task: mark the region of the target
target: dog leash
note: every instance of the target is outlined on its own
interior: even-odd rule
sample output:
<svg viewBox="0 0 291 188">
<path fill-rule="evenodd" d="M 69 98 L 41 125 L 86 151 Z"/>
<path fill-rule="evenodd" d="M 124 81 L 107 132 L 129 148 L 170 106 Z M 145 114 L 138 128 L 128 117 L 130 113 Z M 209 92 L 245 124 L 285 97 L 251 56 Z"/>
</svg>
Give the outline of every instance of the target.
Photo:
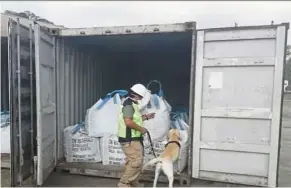
<svg viewBox="0 0 291 188">
<path fill-rule="evenodd" d="M 156 154 L 155 154 L 152 141 L 149 131 L 147 131 L 147 133 L 150 144 L 154 157 L 157 158 Z"/>
</svg>

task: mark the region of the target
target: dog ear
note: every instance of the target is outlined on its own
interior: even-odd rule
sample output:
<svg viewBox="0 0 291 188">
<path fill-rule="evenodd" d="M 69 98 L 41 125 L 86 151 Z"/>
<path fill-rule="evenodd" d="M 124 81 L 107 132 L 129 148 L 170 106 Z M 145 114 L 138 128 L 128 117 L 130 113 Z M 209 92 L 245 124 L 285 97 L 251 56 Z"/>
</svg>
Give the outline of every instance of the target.
<svg viewBox="0 0 291 188">
<path fill-rule="evenodd" d="M 180 136 L 181 138 L 179 130 L 176 130 L 175 132 L 176 136 L 180 139 L 178 140 L 181 140 Z"/>
</svg>

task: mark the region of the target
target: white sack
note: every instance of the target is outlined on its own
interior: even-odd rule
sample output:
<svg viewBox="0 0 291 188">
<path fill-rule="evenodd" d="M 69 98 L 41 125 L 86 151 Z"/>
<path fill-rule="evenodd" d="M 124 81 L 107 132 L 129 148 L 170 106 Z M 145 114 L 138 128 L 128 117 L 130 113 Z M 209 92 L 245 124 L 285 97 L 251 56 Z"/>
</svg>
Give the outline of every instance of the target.
<svg viewBox="0 0 291 188">
<path fill-rule="evenodd" d="M 176 173 L 180 173 L 184 170 L 187 165 L 188 159 L 188 144 L 186 143 L 181 143 L 180 142 L 181 146 L 180 152 L 178 160 L 174 162 L 174 172 Z M 164 141 L 153 142 L 153 146 L 155 153 L 157 156 L 157 157 L 161 155 L 165 148 L 165 144 L 166 145 L 168 141 L 166 140 L 162 140 Z M 155 158 L 152 152 L 152 150 L 150 146 L 145 148 L 144 164 Z M 145 169 L 153 171 L 155 170 L 155 165 L 149 165 L 148 168 Z"/>
<path fill-rule="evenodd" d="M 122 150 L 120 143 L 119 144 L 117 135 L 106 135 L 100 139 L 101 148 L 102 154 L 102 161 L 103 165 L 112 165 L 123 166 L 125 163 L 125 156 Z M 187 164 L 188 158 L 188 144 L 186 143 L 181 143 L 181 147 L 182 149 L 180 151 L 179 158 L 174 164 L 174 173 L 178 173 L 182 172 L 185 168 Z M 153 142 L 154 148 L 154 150 L 158 157 L 162 152 L 163 152 L 168 141 L 165 139 L 166 140 L 155 142 Z M 151 147 L 149 146 L 144 148 L 144 164 L 155 157 L 153 155 L 152 152 Z M 149 166 L 148 170 L 154 170 L 155 166 Z"/>
<path fill-rule="evenodd" d="M 118 166 L 126 164 L 125 163 L 125 156 L 122 150 L 120 143 L 119 144 L 117 135 L 113 135 L 106 135 L 105 136 L 101 138 L 100 144 L 101 144 L 102 157 L 102 161 L 103 165 L 118 165 Z"/>
<path fill-rule="evenodd" d="M 165 139 L 167 135 L 171 125 L 170 115 L 171 109 L 171 107 L 164 98 L 154 94 L 153 96 L 152 94 L 149 104 L 142 113 L 143 114 L 156 113 L 154 118 L 146 121 L 144 121 L 144 126 L 149 132 L 153 141 L 157 141 Z M 158 107 L 155 103 L 154 100 L 158 100 Z"/>
<path fill-rule="evenodd" d="M 187 113 L 181 113 L 181 119 L 186 122 L 190 121 L 189 120 L 189 117 L 188 117 Z"/>
<path fill-rule="evenodd" d="M 1 153 L 10 153 L 10 115 L 8 111 L 4 111 L 6 112 L 1 112 L 1 118 L 0 116 L 1 126 Z"/>
<path fill-rule="evenodd" d="M 190 131 L 189 133 L 190 128 L 189 130 L 189 125 L 182 119 L 180 118 L 178 118 L 172 122 L 172 128 L 175 128 L 179 130 L 181 139 L 181 142 L 185 143 L 188 142 Z"/>
<path fill-rule="evenodd" d="M 1 128 L 1 153 L 5 153 L 9 154 L 10 152 L 10 125 L 6 126 Z"/>
<path fill-rule="evenodd" d="M 88 132 L 89 136 L 97 137 L 101 137 L 105 135 L 106 134 L 117 134 L 118 128 L 118 118 L 120 110 L 121 102 L 121 98 L 119 94 L 116 94 L 115 96 L 111 98 L 103 105 L 101 109 L 97 109 L 97 107 L 104 101 L 100 98 L 97 103 L 94 104 L 91 108 L 87 110 L 86 119 L 85 125 Z M 116 100 L 116 104 L 115 105 L 114 100 Z"/>
<path fill-rule="evenodd" d="M 82 133 L 79 131 L 74 134 L 70 132 L 77 126 L 73 125 L 75 126 L 70 126 L 64 129 L 64 149 L 65 157 L 67 162 L 101 162 L 101 155 L 100 150 L 99 139 L 97 138 L 91 137 Z"/>
</svg>

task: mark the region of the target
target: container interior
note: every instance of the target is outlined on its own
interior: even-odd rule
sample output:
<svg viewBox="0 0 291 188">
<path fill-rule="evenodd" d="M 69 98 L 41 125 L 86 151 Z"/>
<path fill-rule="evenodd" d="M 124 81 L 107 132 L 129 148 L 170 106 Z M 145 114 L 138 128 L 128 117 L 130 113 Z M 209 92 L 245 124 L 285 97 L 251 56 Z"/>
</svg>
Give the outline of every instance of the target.
<svg viewBox="0 0 291 188">
<path fill-rule="evenodd" d="M 99 62 L 102 70 L 95 70 L 102 74 L 102 95 L 116 89 L 128 89 L 134 84 L 138 82 L 146 84 L 152 79 L 161 81 L 166 97 L 170 104 L 188 107 L 189 100 L 189 87 L 190 75 L 191 51 L 191 41 L 192 33 L 166 33 L 164 34 L 152 34 L 103 36 L 73 37 L 67 38 L 71 43 L 89 51 L 93 55 L 100 57 L 103 61 Z"/>
<path fill-rule="evenodd" d="M 123 35 L 95 36 L 84 36 L 64 37 L 58 38 L 57 43 L 57 107 L 59 135 L 59 140 L 62 140 L 62 132 L 64 128 L 84 120 L 86 111 L 89 108 L 101 97 L 110 92 L 117 89 L 129 89 L 134 83 L 141 83 L 145 85 L 152 80 L 157 80 L 161 82 L 165 97 L 169 104 L 174 108 L 189 108 L 190 78 L 191 71 L 192 43 L 192 32 L 177 32 L 175 33 L 137 34 Z M 63 157 L 62 153 L 63 147 L 59 141 L 59 158 Z M 158 85 L 153 85 L 150 89 L 155 93 Z"/>
</svg>

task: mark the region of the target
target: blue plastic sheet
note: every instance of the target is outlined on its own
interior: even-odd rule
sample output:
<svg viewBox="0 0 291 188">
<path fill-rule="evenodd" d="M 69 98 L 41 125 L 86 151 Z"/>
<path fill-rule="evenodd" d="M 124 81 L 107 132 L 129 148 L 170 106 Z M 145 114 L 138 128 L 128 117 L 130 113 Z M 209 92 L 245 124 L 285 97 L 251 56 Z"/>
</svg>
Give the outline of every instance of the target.
<svg viewBox="0 0 291 188">
<path fill-rule="evenodd" d="M 186 108 L 175 108 L 173 112 L 172 110 L 171 116 L 171 120 L 172 122 L 171 127 L 175 129 L 181 130 L 185 130 L 187 128 L 183 125 L 182 121 L 184 121 L 186 124 L 188 120 L 187 118 L 188 116 L 188 109 Z"/>
<path fill-rule="evenodd" d="M 159 109 L 160 107 L 159 101 L 159 97 L 164 97 L 164 93 L 163 91 L 161 82 L 157 80 L 151 80 L 147 85 L 147 89 L 149 89 L 150 85 L 153 83 L 157 83 L 159 85 L 159 89 L 157 93 L 153 95 L 153 102 L 156 108 Z M 150 103 L 149 103 L 147 107 L 150 108 L 152 107 Z"/>
<path fill-rule="evenodd" d="M 10 112 L 8 111 L 4 111 L 2 112 L 1 113 L 1 128 L 6 126 L 10 125 Z"/>
<path fill-rule="evenodd" d="M 72 133 L 73 135 L 77 133 L 79 130 L 80 132 L 80 129 L 84 127 L 85 123 L 83 122 L 81 122 L 75 126 L 71 131 L 71 135 Z"/>
<path fill-rule="evenodd" d="M 97 106 L 97 109 L 100 110 L 112 97 L 114 101 L 114 104 L 117 104 L 117 101 L 116 94 L 118 94 L 122 97 L 126 96 L 127 94 L 128 96 L 128 92 L 125 90 L 114 90 L 113 92 L 109 93 L 103 98 L 101 103 Z"/>
<path fill-rule="evenodd" d="M 164 92 L 163 91 L 161 82 L 157 80 L 151 80 L 147 85 L 147 89 L 149 89 L 150 85 L 153 83 L 157 83 L 159 86 L 159 91 L 158 89 L 157 95 L 160 97 L 164 97 Z"/>
<path fill-rule="evenodd" d="M 155 94 L 151 96 L 153 97 L 153 103 L 156 108 L 156 109 L 160 109 L 159 96 Z M 147 107 L 150 108 L 152 108 L 151 103 L 149 103 Z"/>
</svg>

